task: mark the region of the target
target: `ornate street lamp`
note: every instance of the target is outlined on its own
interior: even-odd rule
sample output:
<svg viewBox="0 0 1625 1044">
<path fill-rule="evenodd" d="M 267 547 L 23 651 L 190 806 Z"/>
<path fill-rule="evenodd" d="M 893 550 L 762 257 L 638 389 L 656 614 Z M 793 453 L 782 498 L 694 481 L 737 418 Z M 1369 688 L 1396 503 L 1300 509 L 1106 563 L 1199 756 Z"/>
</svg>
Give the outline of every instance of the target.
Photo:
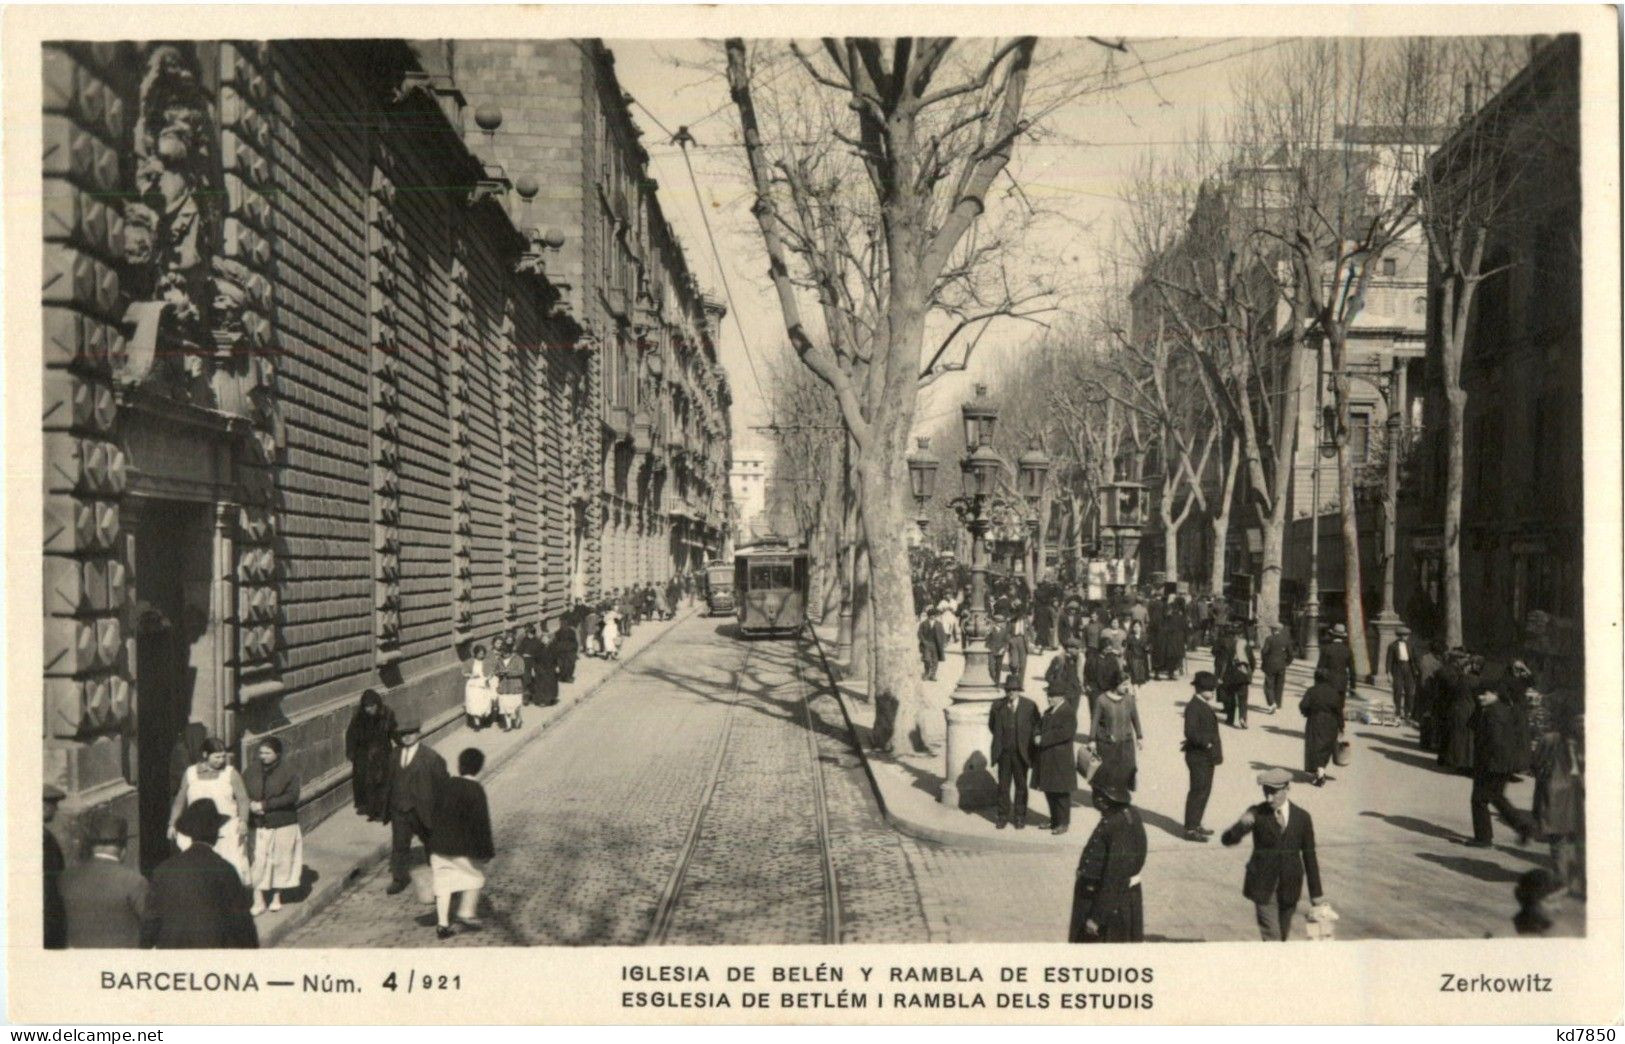
<svg viewBox="0 0 1625 1044">
<path fill-rule="evenodd" d="M 991 446 L 999 411 L 988 399 L 986 385 L 977 385 L 975 398 L 961 407 L 967 453 L 961 462 L 962 496 L 952 501 L 954 510 L 971 535 L 971 587 L 969 612 L 964 617 L 964 666 L 947 712 L 946 769 L 939 801 L 952 807 L 972 808 L 987 804 L 993 798 L 993 779 L 977 761 L 983 758 L 988 705 L 999 697 L 998 680 L 991 675 L 987 650 L 986 539 L 991 522 L 990 508 L 1006 465 Z"/>
<path fill-rule="evenodd" d="M 933 493 L 936 474 L 939 468 L 939 462 L 929 454 L 929 438 L 917 438 L 917 449 L 908 455 L 907 462 L 912 493 L 916 507 L 922 514 Z"/>
<path fill-rule="evenodd" d="M 987 385 L 978 383 L 975 387 L 975 399 L 962 405 L 961 409 L 964 425 L 967 454 L 973 452 L 978 446 L 991 445 L 997 418 L 997 409 L 987 397 Z"/>
<path fill-rule="evenodd" d="M 1030 444 L 1028 450 L 1018 459 L 1018 490 L 1030 506 L 1036 507 L 1044 494 L 1047 481 L 1047 475 L 1051 468 L 1051 460 L 1043 451 L 1041 446 L 1035 438 Z"/>
<path fill-rule="evenodd" d="M 1028 450 L 1018 459 L 1018 489 L 1029 507 L 1028 528 L 1031 563 L 1028 569 L 1028 581 L 1029 593 L 1035 591 L 1042 565 L 1039 561 L 1038 538 L 1041 522 L 1043 498 L 1052 461 L 1044 452 L 1038 440 L 1034 438 L 1030 443 Z"/>
</svg>

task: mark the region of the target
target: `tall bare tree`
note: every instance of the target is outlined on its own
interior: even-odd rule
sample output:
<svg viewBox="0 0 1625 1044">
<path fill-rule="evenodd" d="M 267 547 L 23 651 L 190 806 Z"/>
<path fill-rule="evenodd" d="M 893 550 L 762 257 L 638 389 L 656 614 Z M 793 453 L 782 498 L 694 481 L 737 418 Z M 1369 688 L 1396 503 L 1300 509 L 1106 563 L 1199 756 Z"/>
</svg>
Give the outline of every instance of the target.
<svg viewBox="0 0 1625 1044">
<path fill-rule="evenodd" d="M 1467 393 L 1462 380 L 1463 362 L 1479 289 L 1506 269 L 1505 261 L 1490 254 L 1493 239 L 1532 217 L 1516 208 L 1528 196 L 1525 182 L 1538 162 L 1572 163 L 1578 139 L 1577 116 L 1563 92 L 1539 91 L 1532 95 L 1542 114 L 1534 119 L 1524 107 L 1495 103 L 1491 96 L 1516 74 L 1528 54 L 1515 49 L 1522 41 L 1493 38 L 1422 37 L 1406 40 L 1391 59 L 1393 66 L 1381 104 L 1387 119 L 1425 120 L 1449 135 L 1437 153 L 1407 156 L 1404 171 L 1416 194 L 1437 297 L 1431 304 L 1446 410 L 1447 465 L 1443 526 L 1443 604 L 1445 640 L 1452 646 L 1462 645 L 1461 547 Z"/>
<path fill-rule="evenodd" d="M 827 151 L 844 146 L 858 157 L 870 191 L 865 209 L 877 219 L 875 327 L 866 347 L 841 339 L 842 319 L 830 322 L 829 286 L 818 292 L 826 313 L 823 336 L 804 323 L 786 230 L 788 215 L 798 213 L 798 165 L 775 156 L 792 144 L 765 140 L 753 90 L 750 50 L 740 38 L 725 43 L 730 93 L 740 117 L 744 149 L 756 198 L 754 209 L 791 345 L 802 362 L 831 388 L 856 452 L 859 503 L 872 574 L 878 686 L 895 694 L 900 703 L 897 735 L 916 738 L 919 685 L 913 667 L 912 595 L 905 541 L 905 459 L 914 418 L 929 316 L 945 291 L 990 256 L 973 230 L 1018 139 L 1030 129 L 1022 113 L 1036 37 L 993 42 L 986 58 L 968 60 L 952 38 L 826 39 L 812 52 L 792 43 L 790 50 L 814 90 L 831 92 L 849 106 L 844 117 L 812 148 Z M 867 355 L 861 376 L 842 361 L 842 352 Z"/>
</svg>

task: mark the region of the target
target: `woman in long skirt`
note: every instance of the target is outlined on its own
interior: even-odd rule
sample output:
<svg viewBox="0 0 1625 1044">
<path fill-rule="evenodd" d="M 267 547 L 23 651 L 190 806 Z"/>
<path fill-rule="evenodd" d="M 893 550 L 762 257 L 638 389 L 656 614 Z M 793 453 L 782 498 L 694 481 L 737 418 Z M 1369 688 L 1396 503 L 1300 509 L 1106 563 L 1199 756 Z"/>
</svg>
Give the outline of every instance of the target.
<svg viewBox="0 0 1625 1044">
<path fill-rule="evenodd" d="M 1125 641 L 1128 675 L 1135 686 L 1145 685 L 1151 675 L 1148 645 L 1142 624 L 1137 620 L 1131 624 L 1128 636 Z"/>
<path fill-rule="evenodd" d="M 610 660 L 618 659 L 618 653 L 622 635 L 622 620 L 619 610 L 612 605 L 604 614 L 601 640 L 603 655 Z"/>
<path fill-rule="evenodd" d="M 1143 745 L 1144 734 L 1137 708 L 1137 700 L 1130 685 L 1125 679 L 1114 689 L 1102 693 L 1095 703 L 1090 725 L 1090 742 L 1100 766 L 1094 778 L 1105 783 L 1119 785 L 1131 791 L 1137 787 L 1137 752 Z"/>
<path fill-rule="evenodd" d="M 1343 721 L 1343 697 L 1331 682 L 1329 672 L 1323 668 L 1316 668 L 1314 683 L 1304 694 L 1300 701 L 1300 712 L 1305 718 L 1304 745 L 1304 771 L 1313 776 L 1313 785 L 1322 787 L 1328 778 L 1325 769 L 1334 757 Z"/>
<path fill-rule="evenodd" d="M 543 706 L 557 705 L 559 698 L 559 667 L 553 646 L 547 644 L 537 643 L 537 648 L 531 664 L 534 693 L 537 703 Z"/>
<path fill-rule="evenodd" d="M 525 660 L 515 652 L 513 638 L 504 635 L 499 641 L 498 648 L 497 697 L 498 711 L 503 718 L 503 731 L 511 731 L 522 726 L 522 709 L 524 694 Z"/>
<path fill-rule="evenodd" d="M 283 756 L 283 742 L 275 737 L 265 737 L 258 744 L 256 761 L 248 767 L 246 782 L 253 835 L 252 882 L 254 897 L 251 914 L 257 916 L 267 910 L 274 912 L 281 909 L 282 892 L 298 888 L 301 883 L 303 864 L 302 832 L 296 815 L 301 781 Z"/>
<path fill-rule="evenodd" d="M 392 737 L 395 729 L 395 717 L 376 690 L 368 689 L 363 694 L 346 732 L 346 756 L 352 766 L 352 789 L 356 812 L 371 821 L 382 821 L 387 811 L 387 788 L 393 749 Z"/>
<path fill-rule="evenodd" d="M 576 633 L 572 627 L 562 624 L 555 634 L 551 643 L 552 653 L 557 666 L 559 681 L 563 683 L 573 683 L 578 652 Z"/>
</svg>

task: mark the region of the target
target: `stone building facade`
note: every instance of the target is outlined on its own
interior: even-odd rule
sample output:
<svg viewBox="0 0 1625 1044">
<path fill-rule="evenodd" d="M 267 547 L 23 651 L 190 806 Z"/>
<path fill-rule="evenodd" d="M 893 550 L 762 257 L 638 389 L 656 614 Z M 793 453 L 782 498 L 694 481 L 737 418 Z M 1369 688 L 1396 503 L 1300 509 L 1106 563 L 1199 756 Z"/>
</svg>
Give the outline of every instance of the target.
<svg viewBox="0 0 1625 1044">
<path fill-rule="evenodd" d="M 459 716 L 462 663 L 471 642 L 561 614 L 575 595 L 665 575 L 675 558 L 644 564 L 609 546 L 637 525 L 692 560 L 714 545 L 727 437 L 727 387 L 714 358 L 715 307 L 673 272 L 682 255 L 672 239 L 558 211 L 546 237 L 525 220 L 526 199 L 569 180 L 580 201 L 643 224 L 658 213 L 630 164 L 625 177 L 636 194 L 586 195 L 585 156 L 515 183 L 475 150 L 486 115 L 458 88 L 451 49 L 442 43 L 295 40 L 266 42 L 48 44 L 44 51 L 45 779 L 69 793 L 59 823 L 68 837 L 83 810 L 105 806 L 129 819 L 144 865 L 163 857 L 167 813 L 189 745 L 206 732 L 246 750 L 261 735 L 281 736 L 304 783 L 301 817 L 307 827 L 346 804 L 350 793 L 344 731 L 363 689 L 380 688 L 393 708 L 434 728 Z M 604 240 L 637 244 L 641 259 L 606 284 L 594 277 Z M 668 392 L 616 399 L 618 413 L 598 408 L 606 374 Z M 585 116 L 580 95 L 564 121 L 594 127 L 604 91 Z M 599 533 L 604 514 L 624 520 Z"/>
<path fill-rule="evenodd" d="M 728 523 L 727 492 L 731 440 L 729 384 L 717 357 L 718 326 L 726 309 L 702 291 L 662 210 L 638 128 L 615 74 L 613 53 L 594 40 L 461 40 L 448 44 L 456 80 L 476 112 L 502 113 L 499 127 L 467 127 L 467 147 L 528 192 L 517 192 L 509 204 L 520 224 L 564 231 L 554 270 L 596 360 L 587 407 L 575 434 L 594 466 L 575 490 L 578 530 L 572 534 L 572 583 L 577 594 L 661 581 L 720 555 Z"/>
<path fill-rule="evenodd" d="M 1440 150 L 1435 160 L 1442 180 L 1473 157 L 1506 155 L 1507 198 L 1486 247 L 1483 270 L 1494 273 L 1477 290 L 1461 362 L 1466 399 L 1460 560 L 1463 641 L 1472 652 L 1525 656 L 1549 684 L 1578 684 L 1583 670 L 1583 491 L 1581 225 L 1578 38 L 1532 41 L 1531 62 Z M 1401 541 L 1397 565 L 1402 608 L 1428 636 L 1443 636 L 1443 528 L 1448 451 L 1439 325 L 1429 321 L 1422 424 L 1401 497 Z M 1431 317 L 1443 296 L 1436 269 L 1430 276 Z"/>
</svg>

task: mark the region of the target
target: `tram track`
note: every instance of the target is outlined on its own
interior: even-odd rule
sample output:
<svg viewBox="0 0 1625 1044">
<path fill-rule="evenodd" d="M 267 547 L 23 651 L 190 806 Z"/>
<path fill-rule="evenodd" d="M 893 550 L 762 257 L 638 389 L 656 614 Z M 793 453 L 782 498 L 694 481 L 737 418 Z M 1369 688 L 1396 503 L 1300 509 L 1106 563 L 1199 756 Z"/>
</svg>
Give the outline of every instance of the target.
<svg viewBox="0 0 1625 1044">
<path fill-rule="evenodd" d="M 782 718 L 771 714 L 772 694 L 747 689 L 752 665 L 771 660 L 758 642 L 749 642 L 718 730 L 714 754 L 680 849 L 651 917 L 644 945 L 666 945 L 682 942 L 678 928 L 697 877 L 726 878 L 731 873 L 748 879 L 773 876 L 773 870 L 790 870 L 783 876 L 790 880 L 810 874 L 809 859 L 817 859 L 816 875 L 821 883 L 821 916 L 816 927 L 808 923 L 808 938 L 784 938 L 778 941 L 832 944 L 844 940 L 841 897 L 831 837 L 830 820 L 817 727 L 811 701 L 823 688 L 823 682 L 807 678 L 808 670 L 818 671 L 811 657 L 823 655 L 806 629 L 798 633 L 789 672 L 795 706 Z M 718 807 L 718 795 L 735 770 L 748 770 L 744 762 L 755 753 L 739 747 L 740 715 L 753 709 L 765 712 L 775 724 L 752 723 L 752 739 L 764 739 L 763 729 L 792 727 L 801 732 L 799 747 L 812 823 L 811 843 L 755 855 L 756 863 L 747 855 L 744 867 L 727 865 L 717 854 L 720 846 L 716 835 L 726 831 L 715 821 L 729 810 Z M 792 935 L 802 927 L 794 916 L 786 914 L 784 930 Z M 751 845 L 750 837 L 729 838 L 728 851 Z M 760 700 L 764 706 L 748 708 L 751 700 Z M 783 862 L 788 856 L 796 865 L 786 868 Z"/>
</svg>

